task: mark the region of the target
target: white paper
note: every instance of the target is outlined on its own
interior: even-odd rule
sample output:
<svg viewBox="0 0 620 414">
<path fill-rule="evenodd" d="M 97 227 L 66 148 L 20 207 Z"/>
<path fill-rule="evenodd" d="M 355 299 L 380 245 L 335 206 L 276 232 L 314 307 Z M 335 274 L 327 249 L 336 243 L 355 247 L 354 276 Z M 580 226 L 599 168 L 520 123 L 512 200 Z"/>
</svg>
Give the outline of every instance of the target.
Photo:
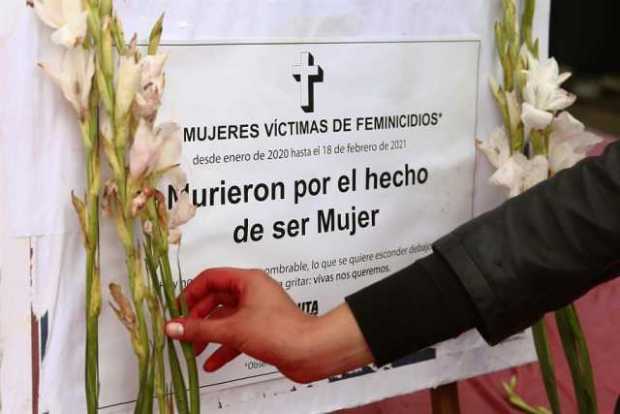
<svg viewBox="0 0 620 414">
<path fill-rule="evenodd" d="M 184 159 L 195 204 L 207 203 L 184 231 L 181 261 L 186 276 L 194 276 L 206 267 L 231 266 L 250 268 L 277 268 L 270 273 L 283 284 L 296 301 L 322 314 L 340 304 L 345 296 L 396 271 L 430 252 L 431 242 L 472 216 L 474 165 L 473 135 L 475 130 L 478 75 L 479 41 L 431 42 L 363 42 L 227 44 L 198 46 L 180 45 L 163 48 L 169 54 L 167 102 L 159 118 L 179 120 L 188 140 L 192 131 L 196 141 L 184 143 Z M 257 369 L 247 357 L 238 359 L 217 373 L 201 377 L 201 385 L 227 384 L 221 388 L 264 379 L 275 368 L 268 366 Z M 132 359 L 102 364 L 102 406 L 132 399 L 131 386 L 113 379 Z M 290 73 L 309 52 L 314 58 L 314 68 L 324 71 L 324 80 L 314 84 L 314 111 L 306 114 L 299 101 L 309 93 Z M 233 186 L 268 189 L 268 201 L 261 201 L 263 190 L 248 191 L 249 201 L 236 202 L 229 192 L 223 206 L 221 196 Z M 243 226 L 248 231 L 256 226 L 263 228 L 259 241 L 240 241 Z M 127 346 L 122 340 L 111 347 L 104 341 L 102 354 L 120 356 Z M 396 117 L 399 128 L 377 129 L 377 123 L 386 123 Z M 220 159 L 219 164 L 195 165 L 200 157 Z M 221 130 L 213 140 L 195 138 Z M 348 222 L 346 229 L 338 230 L 340 220 Z M 340 131 L 348 121 L 350 132 Z M 203 198 L 207 194 L 215 194 L 212 200 Z"/>
</svg>

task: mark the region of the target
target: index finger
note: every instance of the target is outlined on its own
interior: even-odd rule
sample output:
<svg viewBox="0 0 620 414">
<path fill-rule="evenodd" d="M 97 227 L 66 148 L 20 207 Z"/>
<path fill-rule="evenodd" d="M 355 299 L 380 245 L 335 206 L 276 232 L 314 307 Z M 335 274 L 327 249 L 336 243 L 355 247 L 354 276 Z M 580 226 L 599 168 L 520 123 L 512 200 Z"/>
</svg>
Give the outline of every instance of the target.
<svg viewBox="0 0 620 414">
<path fill-rule="evenodd" d="M 238 297 L 244 286 L 248 270 L 233 268 L 215 268 L 209 269 L 202 272 L 190 282 L 188 286 L 182 291 L 181 295 L 185 301 L 189 310 L 205 297 L 211 293 L 227 293 L 232 295 Z"/>
</svg>

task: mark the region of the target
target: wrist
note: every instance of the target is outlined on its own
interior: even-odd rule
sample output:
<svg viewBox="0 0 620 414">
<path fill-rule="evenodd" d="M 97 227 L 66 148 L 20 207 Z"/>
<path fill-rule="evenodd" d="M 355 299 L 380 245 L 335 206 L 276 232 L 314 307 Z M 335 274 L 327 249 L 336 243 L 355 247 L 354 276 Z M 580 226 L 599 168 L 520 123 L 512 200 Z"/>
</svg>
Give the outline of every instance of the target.
<svg viewBox="0 0 620 414">
<path fill-rule="evenodd" d="M 352 370 L 372 363 L 374 359 L 362 333 L 348 305 L 345 303 L 323 316 L 311 318 L 308 322 L 305 344 L 305 355 L 303 365 L 313 381 Z"/>
</svg>

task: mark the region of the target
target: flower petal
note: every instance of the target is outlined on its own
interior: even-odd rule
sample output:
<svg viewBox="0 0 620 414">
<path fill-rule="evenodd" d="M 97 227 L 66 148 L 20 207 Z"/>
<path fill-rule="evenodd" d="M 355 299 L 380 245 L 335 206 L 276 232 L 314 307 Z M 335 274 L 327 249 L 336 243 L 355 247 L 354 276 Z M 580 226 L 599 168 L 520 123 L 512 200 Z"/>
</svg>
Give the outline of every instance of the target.
<svg viewBox="0 0 620 414">
<path fill-rule="evenodd" d="M 172 167 L 180 162 L 182 151 L 182 145 L 181 128 L 175 123 L 170 122 L 163 124 L 158 127 L 157 135 L 158 139 L 161 144 L 159 151 L 157 164 L 153 167 L 155 171 L 160 171 Z"/>
<path fill-rule="evenodd" d="M 168 236 L 168 240 L 169 244 L 173 244 L 178 245 L 181 241 L 182 233 L 181 229 L 177 228 L 172 228 L 174 229 L 169 229 Z"/>
<path fill-rule="evenodd" d="M 85 11 L 83 5 L 83 0 L 62 0 L 62 11 L 65 22 L 67 22 L 78 17 Z"/>
<path fill-rule="evenodd" d="M 500 127 L 493 131 L 493 132 L 487 141 L 478 141 L 478 147 L 487 157 L 490 163 L 496 168 L 497 168 L 507 160 L 510 155 L 510 148 L 507 136 L 503 127 Z"/>
<path fill-rule="evenodd" d="M 64 54 L 62 64 L 58 69 L 45 64 L 40 64 L 40 66 L 52 79 L 61 89 L 65 98 L 69 101 L 76 112 L 81 118 L 88 109 L 89 98 L 92 82 L 92 77 L 94 73 L 94 51 L 88 51 L 81 47 L 67 49 Z"/>
<path fill-rule="evenodd" d="M 559 76 L 558 83 L 560 85 L 561 85 L 571 78 L 572 74 L 571 72 L 565 72 Z"/>
<path fill-rule="evenodd" d="M 66 23 L 52 34 L 51 38 L 54 43 L 70 48 L 76 47 L 82 43 L 85 38 L 87 31 L 87 12 L 83 12 L 78 15 L 65 22 Z"/>
<path fill-rule="evenodd" d="M 491 176 L 490 181 L 491 183 L 508 189 L 509 193 L 509 197 L 513 197 L 521 193 L 523 177 L 525 173 L 520 157 L 526 158 L 521 154 L 515 154 L 502 164 L 495 173 Z"/>
<path fill-rule="evenodd" d="M 521 118 L 527 131 L 533 130 L 543 130 L 549 126 L 553 120 L 553 114 L 549 112 L 539 109 L 529 103 L 525 102 L 522 107 L 523 112 Z"/>
<path fill-rule="evenodd" d="M 150 124 L 143 120 L 140 120 L 135 136 L 134 141 L 129 152 L 129 158 L 130 176 L 132 180 L 137 180 L 144 175 L 147 171 L 151 169 L 157 158 L 159 147 L 159 143 Z"/>
<path fill-rule="evenodd" d="M 551 111 L 558 111 L 563 110 L 573 105 L 577 99 L 576 95 L 572 94 L 561 88 L 557 88 L 549 98 L 544 104 L 544 109 Z"/>
<path fill-rule="evenodd" d="M 185 224 L 189 221 L 195 216 L 197 208 L 190 199 L 189 195 L 185 192 L 181 192 L 176 203 L 173 208 L 171 215 L 169 227 L 173 229 Z"/>
<path fill-rule="evenodd" d="M 524 167 L 524 173 L 523 178 L 522 191 L 526 191 L 531 188 L 547 179 L 549 176 L 549 162 L 546 157 L 541 155 L 538 155 L 533 158 L 527 161 Z"/>
<path fill-rule="evenodd" d="M 562 111 L 554 120 L 552 126 L 554 133 L 566 134 L 570 134 L 578 132 L 581 132 L 585 130 L 585 125 L 575 118 L 567 111 Z"/>
<path fill-rule="evenodd" d="M 107 141 L 111 142 L 113 138 L 113 126 L 110 118 L 106 110 L 101 110 L 99 113 L 99 127 L 101 136 Z"/>
<path fill-rule="evenodd" d="M 550 168 L 553 174 L 573 166 L 578 162 L 585 158 L 588 150 L 593 146 L 601 142 L 603 140 L 596 135 L 585 130 L 585 126 L 568 112 L 564 111 L 556 117 L 552 125 L 552 133 L 549 140 L 549 152 Z"/>
<path fill-rule="evenodd" d="M 139 117 L 143 117 L 151 121 L 153 121 L 160 106 L 165 82 L 163 70 L 164 65 L 167 58 L 167 54 L 158 54 L 144 57 L 142 60 L 142 70 L 140 87 L 136 95 L 134 106 L 134 113 Z"/>
<path fill-rule="evenodd" d="M 578 154 L 568 142 L 563 142 L 558 145 L 555 145 L 550 152 L 549 156 L 550 168 L 552 174 L 556 174 L 565 169 L 570 168 L 585 157 L 585 153 Z"/>
<path fill-rule="evenodd" d="M 34 0 L 33 5 L 34 9 L 40 20 L 50 27 L 55 29 L 59 29 L 60 27 L 64 25 L 64 20 L 62 10 L 62 0 Z"/>
</svg>

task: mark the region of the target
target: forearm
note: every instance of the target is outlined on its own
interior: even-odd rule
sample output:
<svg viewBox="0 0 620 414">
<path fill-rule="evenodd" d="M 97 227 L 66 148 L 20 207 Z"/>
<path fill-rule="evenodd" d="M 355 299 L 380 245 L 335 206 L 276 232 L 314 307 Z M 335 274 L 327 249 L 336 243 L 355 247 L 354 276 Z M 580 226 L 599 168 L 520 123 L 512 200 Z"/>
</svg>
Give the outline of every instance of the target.
<svg viewBox="0 0 620 414">
<path fill-rule="evenodd" d="M 320 379 L 349 371 L 372 363 L 374 359 L 365 339 L 348 305 L 344 303 L 328 313 L 314 320 L 308 330 L 306 350 L 306 361 L 308 365 L 308 371 L 312 377 L 308 380 Z"/>
</svg>

